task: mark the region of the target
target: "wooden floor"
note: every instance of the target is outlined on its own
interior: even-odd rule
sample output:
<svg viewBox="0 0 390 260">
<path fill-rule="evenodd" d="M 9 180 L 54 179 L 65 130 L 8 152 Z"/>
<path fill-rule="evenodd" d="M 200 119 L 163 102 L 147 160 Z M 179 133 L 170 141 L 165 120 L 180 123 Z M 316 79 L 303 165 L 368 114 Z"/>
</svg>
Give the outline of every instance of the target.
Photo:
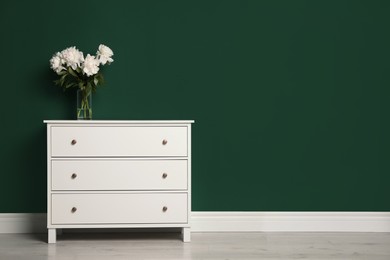
<svg viewBox="0 0 390 260">
<path fill-rule="evenodd" d="M 382 259 L 390 260 L 390 233 L 192 233 L 192 243 L 182 243 L 178 234 L 174 233 L 93 233 L 86 234 L 72 233 L 59 236 L 57 244 L 50 245 L 46 244 L 46 234 L 0 234 L 0 260 L 42 260 L 46 259 L 67 260 L 95 260 L 106 259 L 110 260 L 123 259 L 344 259 L 365 259 L 369 260 Z"/>
</svg>

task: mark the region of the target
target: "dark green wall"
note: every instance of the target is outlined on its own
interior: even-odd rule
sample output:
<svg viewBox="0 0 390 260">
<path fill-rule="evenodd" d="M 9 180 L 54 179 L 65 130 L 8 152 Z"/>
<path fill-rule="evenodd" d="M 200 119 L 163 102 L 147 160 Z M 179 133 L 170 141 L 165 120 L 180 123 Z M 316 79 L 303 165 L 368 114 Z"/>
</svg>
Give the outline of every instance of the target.
<svg viewBox="0 0 390 260">
<path fill-rule="evenodd" d="M 85 53 L 94 53 L 101 42 L 114 50 L 114 63 L 103 69 L 107 84 L 93 96 L 94 119 L 194 119 L 193 136 L 193 211 L 223 211 L 390 211 L 389 123 L 390 1 L 359 0 L 315 1 L 310 0 L 196 1 L 104 1 L 2 0 L 0 6 L 1 139 L 0 212 L 46 212 L 46 135 L 43 119 L 75 119 L 75 92 L 64 92 L 53 84 L 56 75 L 49 68 L 49 60 L 53 53 L 74 45 Z"/>
</svg>

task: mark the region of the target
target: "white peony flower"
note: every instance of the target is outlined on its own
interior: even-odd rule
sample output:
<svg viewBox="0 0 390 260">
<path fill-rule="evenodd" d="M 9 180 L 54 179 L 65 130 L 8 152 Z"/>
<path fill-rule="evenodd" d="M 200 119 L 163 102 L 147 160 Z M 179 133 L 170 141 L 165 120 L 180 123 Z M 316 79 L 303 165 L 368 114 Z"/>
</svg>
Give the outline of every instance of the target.
<svg viewBox="0 0 390 260">
<path fill-rule="evenodd" d="M 94 57 L 96 56 L 92 56 L 89 54 L 88 53 L 84 61 L 82 70 L 84 71 L 82 72 L 88 76 L 96 75 L 99 70 L 99 60 Z"/>
<path fill-rule="evenodd" d="M 61 66 L 64 64 L 64 59 L 63 61 L 61 53 L 57 52 L 50 60 L 50 64 L 52 69 L 58 74 L 63 70 L 65 70 L 65 67 Z"/>
<path fill-rule="evenodd" d="M 75 70 L 78 68 L 76 67 L 81 67 L 80 65 L 84 60 L 83 53 L 74 47 L 69 47 L 61 52 L 61 54 L 65 64 Z"/>
<path fill-rule="evenodd" d="M 108 47 L 102 44 L 100 44 L 98 48 L 97 54 L 97 58 L 102 65 L 105 65 L 108 61 L 108 65 L 109 64 L 114 61 L 111 57 L 113 56 L 113 51 Z"/>
</svg>

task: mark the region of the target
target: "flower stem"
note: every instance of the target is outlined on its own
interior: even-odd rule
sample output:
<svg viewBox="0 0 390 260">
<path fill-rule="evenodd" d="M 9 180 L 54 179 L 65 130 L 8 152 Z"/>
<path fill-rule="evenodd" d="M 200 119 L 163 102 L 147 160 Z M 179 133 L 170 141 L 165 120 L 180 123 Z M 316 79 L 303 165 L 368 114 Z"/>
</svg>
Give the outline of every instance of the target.
<svg viewBox="0 0 390 260">
<path fill-rule="evenodd" d="M 82 90 L 77 94 L 82 96 L 78 96 L 78 97 L 80 101 L 80 107 L 78 107 L 77 116 L 78 119 L 92 119 L 92 110 L 90 107 L 89 99 L 88 99 L 91 94 L 87 94 L 87 92 Z"/>
</svg>

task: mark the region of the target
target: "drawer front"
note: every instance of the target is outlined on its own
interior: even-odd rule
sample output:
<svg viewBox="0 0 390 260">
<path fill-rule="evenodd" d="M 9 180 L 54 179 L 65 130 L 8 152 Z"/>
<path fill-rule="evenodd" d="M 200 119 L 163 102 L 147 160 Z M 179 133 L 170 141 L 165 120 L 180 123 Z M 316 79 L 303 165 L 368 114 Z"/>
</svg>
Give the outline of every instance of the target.
<svg viewBox="0 0 390 260">
<path fill-rule="evenodd" d="M 66 127 L 51 127 L 51 156 L 56 157 L 94 157 L 143 156 L 187 156 L 187 127 L 122 127 L 88 126 L 76 127 L 78 126 Z"/>
<path fill-rule="evenodd" d="M 124 224 L 129 223 L 133 224 L 174 223 L 187 223 L 187 193 L 155 193 L 143 194 L 52 194 L 52 224 Z"/>
<path fill-rule="evenodd" d="M 52 160 L 52 190 L 187 190 L 187 160 L 94 160 Z"/>
</svg>

